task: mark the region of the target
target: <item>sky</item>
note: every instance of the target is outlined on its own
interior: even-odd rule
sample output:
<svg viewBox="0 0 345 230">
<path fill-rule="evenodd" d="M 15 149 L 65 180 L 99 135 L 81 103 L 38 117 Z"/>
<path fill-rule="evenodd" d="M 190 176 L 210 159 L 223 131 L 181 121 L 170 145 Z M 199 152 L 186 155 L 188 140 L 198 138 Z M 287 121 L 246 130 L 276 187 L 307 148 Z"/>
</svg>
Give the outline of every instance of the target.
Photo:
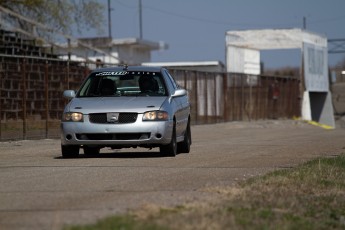
<svg viewBox="0 0 345 230">
<path fill-rule="evenodd" d="M 235 30 L 303 28 L 303 18 L 306 17 L 306 30 L 325 36 L 329 39 L 345 38 L 345 0 L 142 0 L 142 29 L 143 39 L 157 42 L 161 41 L 169 45 L 168 50 L 154 51 L 152 57 L 152 62 L 187 61 L 222 61 L 225 65 L 225 32 Z M 111 0 L 111 31 L 113 39 L 120 38 L 139 37 L 139 0 Z M 290 66 L 300 66 L 301 60 L 300 50 L 279 50 L 277 51 L 261 51 L 261 58 L 266 68 L 276 68 Z M 97 34 L 92 30 L 78 35 L 79 37 L 102 36 L 108 36 L 108 15 L 107 0 L 99 0 L 104 6 L 104 25 L 103 32 Z M 329 65 L 333 66 L 345 59 L 345 54 L 328 54 Z"/>
</svg>

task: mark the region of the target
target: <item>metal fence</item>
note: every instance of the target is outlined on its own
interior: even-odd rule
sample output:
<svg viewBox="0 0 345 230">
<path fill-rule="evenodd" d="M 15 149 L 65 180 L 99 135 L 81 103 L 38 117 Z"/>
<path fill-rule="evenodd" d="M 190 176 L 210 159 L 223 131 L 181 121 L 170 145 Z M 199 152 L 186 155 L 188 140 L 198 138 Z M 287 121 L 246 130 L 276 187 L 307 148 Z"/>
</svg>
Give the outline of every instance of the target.
<svg viewBox="0 0 345 230">
<path fill-rule="evenodd" d="M 300 106 L 299 81 L 295 78 L 283 77 L 285 78 L 266 76 L 229 73 L 213 73 L 193 71 L 177 71 L 171 70 L 172 74 L 179 84 L 188 90 L 192 107 L 192 120 L 194 124 L 216 123 L 220 122 L 239 121 L 247 121 L 265 119 L 290 118 L 300 115 Z"/>
<path fill-rule="evenodd" d="M 0 141 L 8 140 L 52 138 L 58 138 L 60 134 L 60 119 L 67 100 L 62 97 L 62 92 L 66 89 L 72 89 L 77 90 L 84 78 L 94 66 L 88 63 L 70 62 L 53 59 L 46 59 L 15 57 L 0 57 Z M 213 73 L 194 71 L 171 70 L 172 74 L 179 84 L 188 90 L 191 104 L 192 124 L 202 124 L 222 122 L 279 118 L 289 118 L 300 115 L 299 86 L 299 80 L 292 78 L 280 78 L 228 73 Z"/>
</svg>

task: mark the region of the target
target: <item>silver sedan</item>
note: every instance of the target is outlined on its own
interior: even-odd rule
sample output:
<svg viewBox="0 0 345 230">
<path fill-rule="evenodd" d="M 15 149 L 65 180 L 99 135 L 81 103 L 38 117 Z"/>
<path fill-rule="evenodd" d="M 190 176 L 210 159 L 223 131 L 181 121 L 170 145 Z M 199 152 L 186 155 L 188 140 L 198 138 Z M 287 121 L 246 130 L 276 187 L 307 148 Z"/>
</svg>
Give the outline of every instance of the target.
<svg viewBox="0 0 345 230">
<path fill-rule="evenodd" d="M 180 152 L 188 153 L 192 142 L 190 124 L 190 106 L 187 91 L 179 87 L 167 69 L 159 67 L 125 66 L 123 67 L 96 69 L 87 77 L 78 91 L 68 90 L 64 91 L 64 97 L 71 99 L 64 111 L 61 126 L 61 151 L 63 157 L 78 157 L 80 148 L 83 148 L 85 155 L 98 155 L 101 148 L 107 147 L 115 149 L 134 147 L 143 147 L 150 148 L 159 147 L 161 154 L 173 156 Z"/>
</svg>

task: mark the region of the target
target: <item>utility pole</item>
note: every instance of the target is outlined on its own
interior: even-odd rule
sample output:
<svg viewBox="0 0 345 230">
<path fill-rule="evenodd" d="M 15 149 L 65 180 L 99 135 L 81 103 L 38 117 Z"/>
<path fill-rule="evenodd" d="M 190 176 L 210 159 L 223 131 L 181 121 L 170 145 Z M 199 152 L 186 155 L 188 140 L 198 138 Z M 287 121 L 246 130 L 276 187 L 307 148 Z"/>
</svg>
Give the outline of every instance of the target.
<svg viewBox="0 0 345 230">
<path fill-rule="evenodd" d="M 111 6 L 110 0 L 108 0 L 108 35 L 110 39 L 112 38 L 111 29 L 111 9 L 112 11 Z"/>
<path fill-rule="evenodd" d="M 303 29 L 306 30 L 306 17 L 303 17 Z"/>
<path fill-rule="evenodd" d="M 140 39 L 144 38 L 143 37 L 142 24 L 142 0 L 139 0 L 139 27 Z"/>
</svg>

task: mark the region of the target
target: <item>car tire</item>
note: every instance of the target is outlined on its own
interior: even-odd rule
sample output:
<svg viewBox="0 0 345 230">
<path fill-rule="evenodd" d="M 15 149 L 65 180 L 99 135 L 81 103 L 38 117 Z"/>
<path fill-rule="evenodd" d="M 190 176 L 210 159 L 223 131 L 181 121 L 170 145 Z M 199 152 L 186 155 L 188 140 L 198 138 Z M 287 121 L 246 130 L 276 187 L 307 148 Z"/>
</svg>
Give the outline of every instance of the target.
<svg viewBox="0 0 345 230">
<path fill-rule="evenodd" d="M 176 125 L 174 121 L 172 136 L 171 141 L 168 145 L 164 145 L 160 147 L 160 153 L 167 156 L 175 157 L 177 153 L 177 149 L 176 132 Z"/>
<path fill-rule="evenodd" d="M 61 145 L 61 151 L 63 158 L 77 158 L 79 155 L 79 146 L 71 145 Z"/>
<path fill-rule="evenodd" d="M 190 151 L 190 147 L 192 142 L 191 133 L 190 122 L 189 120 L 185 131 L 184 138 L 183 142 L 179 143 L 178 144 L 178 152 L 181 153 L 189 153 Z"/>
<path fill-rule="evenodd" d="M 100 148 L 96 147 L 83 146 L 85 147 L 83 147 L 84 151 L 84 154 L 88 157 L 93 157 L 98 156 L 100 152 Z"/>
</svg>

